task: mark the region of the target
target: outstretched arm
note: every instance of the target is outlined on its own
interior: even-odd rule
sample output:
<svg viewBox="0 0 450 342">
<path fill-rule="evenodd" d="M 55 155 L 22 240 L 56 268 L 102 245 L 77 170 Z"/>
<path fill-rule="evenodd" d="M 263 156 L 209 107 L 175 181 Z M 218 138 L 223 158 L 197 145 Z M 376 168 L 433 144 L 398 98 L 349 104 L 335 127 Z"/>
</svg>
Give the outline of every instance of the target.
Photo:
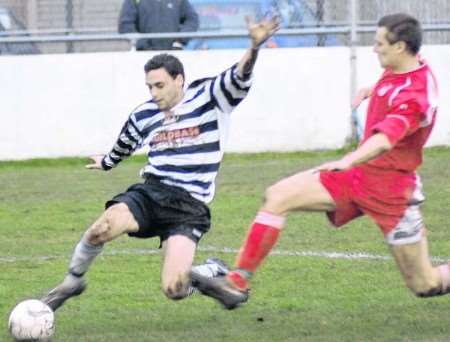
<svg viewBox="0 0 450 342">
<path fill-rule="evenodd" d="M 339 160 L 325 163 L 314 169 L 317 171 L 343 171 L 348 169 L 356 165 L 364 163 L 371 160 L 384 153 L 390 150 L 393 146 L 389 140 L 386 134 L 382 133 L 377 133 L 372 136 L 368 139 L 360 146 L 354 151 L 349 153 Z"/>
<path fill-rule="evenodd" d="M 104 156 L 91 156 L 92 163 L 86 165 L 86 169 L 101 170 L 108 170 L 115 167 L 123 160 L 131 156 L 133 152 L 141 146 L 143 141 L 142 135 L 133 120 L 133 113 L 122 128 L 121 132 L 111 151 Z"/>
<path fill-rule="evenodd" d="M 280 28 L 279 24 L 280 24 L 278 17 L 273 17 L 269 19 L 265 18 L 259 22 L 255 23 L 250 17 L 246 17 L 247 26 L 251 40 L 251 46 L 246 52 L 241 60 L 238 65 L 238 69 L 237 69 L 239 77 L 245 79 L 249 77 L 252 72 L 258 55 L 259 47 L 268 39 Z"/>
<path fill-rule="evenodd" d="M 252 81 L 252 71 L 256 61 L 259 47 L 279 28 L 278 17 L 268 19 L 264 19 L 258 23 L 253 23 L 250 19 L 246 18 L 251 41 L 251 45 L 242 58 L 239 63 L 236 63 L 230 68 L 215 77 L 211 77 L 210 88 L 210 92 L 213 99 L 219 109 L 224 113 L 231 113 L 237 106 L 247 95 L 250 89 Z"/>
</svg>

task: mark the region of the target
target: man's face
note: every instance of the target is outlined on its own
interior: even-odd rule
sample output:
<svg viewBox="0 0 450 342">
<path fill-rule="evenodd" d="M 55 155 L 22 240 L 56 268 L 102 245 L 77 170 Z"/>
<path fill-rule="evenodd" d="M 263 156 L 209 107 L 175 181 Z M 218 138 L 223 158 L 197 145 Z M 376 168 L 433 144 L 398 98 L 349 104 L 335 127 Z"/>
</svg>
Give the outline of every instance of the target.
<svg viewBox="0 0 450 342">
<path fill-rule="evenodd" d="M 161 111 L 168 110 L 173 107 L 182 99 L 183 93 L 183 79 L 182 75 L 177 75 L 175 79 L 163 68 L 153 70 L 149 71 L 146 75 L 146 83 L 149 89 L 154 101 L 158 106 Z"/>
<path fill-rule="evenodd" d="M 376 32 L 375 36 L 374 51 L 377 55 L 381 66 L 384 68 L 388 67 L 393 68 L 398 65 L 398 62 L 402 55 L 405 50 L 405 42 L 398 42 L 391 44 L 387 39 L 388 30 L 384 27 L 379 27 Z"/>
</svg>

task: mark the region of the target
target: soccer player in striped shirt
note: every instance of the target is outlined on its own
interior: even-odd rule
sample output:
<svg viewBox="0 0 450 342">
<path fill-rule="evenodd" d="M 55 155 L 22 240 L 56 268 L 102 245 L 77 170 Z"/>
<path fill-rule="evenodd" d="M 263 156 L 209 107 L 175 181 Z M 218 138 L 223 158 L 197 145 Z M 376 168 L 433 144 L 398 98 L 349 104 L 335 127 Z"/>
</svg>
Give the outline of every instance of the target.
<svg viewBox="0 0 450 342">
<path fill-rule="evenodd" d="M 449 264 L 433 267 L 429 258 L 426 231 L 420 207 L 424 200 L 421 182 L 416 170 L 422 162 L 423 148 L 434 126 L 437 109 L 437 87 L 435 78 L 429 66 L 418 54 L 422 39 L 422 33 L 419 22 L 407 14 L 392 14 L 380 19 L 375 37 L 374 51 L 385 71 L 377 83 L 362 95 L 370 98 L 367 115 L 364 137 L 359 147 L 339 160 L 326 163 L 313 170 L 302 172 L 282 180 L 267 189 L 265 202 L 253 222 L 236 262 L 235 268 L 225 276 L 207 279 L 192 271 L 192 277 L 200 291 L 220 301 L 226 308 L 231 309 L 246 301 L 248 296 L 249 280 L 275 244 L 284 224 L 286 213 L 294 211 L 324 211 L 335 226 L 340 226 L 361 215 L 367 215 L 372 218 L 381 230 L 408 288 L 420 298 L 447 294 L 450 290 L 450 279 Z"/>
<path fill-rule="evenodd" d="M 145 66 L 146 83 L 153 98 L 134 110 L 125 124 L 111 152 L 101 157 L 93 157 L 93 163 L 86 166 L 90 169 L 108 170 L 114 167 L 140 147 L 145 146 L 149 148 L 147 165 L 141 171 L 144 183 L 135 184 L 106 203 L 106 210 L 86 232 L 76 247 L 70 262 L 68 273 L 62 283 L 49 292 L 42 300 L 55 310 L 71 297 L 81 294 L 85 288 L 85 273 L 105 244 L 123 234 L 141 238 L 159 237 L 163 251 L 161 277 L 162 289 L 169 299 L 182 299 L 191 292 L 189 273 L 191 269 L 198 240 L 210 229 L 210 213 L 206 204 L 213 199 L 215 187 L 214 183 L 223 154 L 224 137 L 229 121 L 229 114 L 246 96 L 250 88 L 252 71 L 261 45 L 279 28 L 278 17 L 264 19 L 256 23 L 248 18 L 247 22 L 251 45 L 239 62 L 215 77 L 199 79 L 184 87 L 185 77 L 182 63 L 174 56 L 166 54 L 155 55 Z M 213 276 L 223 271 L 220 264 L 214 262 L 201 272 Z"/>
</svg>

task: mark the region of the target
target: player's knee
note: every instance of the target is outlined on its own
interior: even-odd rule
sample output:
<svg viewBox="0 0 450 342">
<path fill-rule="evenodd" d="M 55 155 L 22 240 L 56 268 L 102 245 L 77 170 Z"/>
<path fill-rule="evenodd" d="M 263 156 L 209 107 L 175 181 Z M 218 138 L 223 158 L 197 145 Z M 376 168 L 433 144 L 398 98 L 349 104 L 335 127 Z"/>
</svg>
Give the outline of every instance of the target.
<svg viewBox="0 0 450 342">
<path fill-rule="evenodd" d="M 163 280 L 162 285 L 162 289 L 167 298 L 174 300 L 179 300 L 185 298 L 189 293 L 189 286 L 190 284 L 187 277 L 184 275 L 177 275 L 169 280 Z"/>
<path fill-rule="evenodd" d="M 280 214 L 282 213 L 284 209 L 285 197 L 283 193 L 276 183 L 267 188 L 265 192 L 264 201 L 264 205 L 266 209 L 275 214 L 279 213 Z"/>
<path fill-rule="evenodd" d="M 111 232 L 112 228 L 116 221 L 117 215 L 120 215 L 121 209 L 116 207 L 117 206 L 112 206 L 106 210 L 103 214 L 89 229 L 86 235 L 87 241 L 94 245 L 102 244 L 108 242 L 111 238 Z"/>
<path fill-rule="evenodd" d="M 184 298 L 188 296 L 188 290 L 186 286 L 182 286 L 182 285 L 178 283 L 173 286 L 168 286 L 163 288 L 163 291 L 167 298 L 168 298 L 172 300 L 179 300 Z"/>
<path fill-rule="evenodd" d="M 106 242 L 106 238 L 109 227 L 107 222 L 103 220 L 98 220 L 100 221 L 95 222 L 89 229 L 85 235 L 88 242 L 93 245 L 97 245 L 102 244 Z"/>
</svg>

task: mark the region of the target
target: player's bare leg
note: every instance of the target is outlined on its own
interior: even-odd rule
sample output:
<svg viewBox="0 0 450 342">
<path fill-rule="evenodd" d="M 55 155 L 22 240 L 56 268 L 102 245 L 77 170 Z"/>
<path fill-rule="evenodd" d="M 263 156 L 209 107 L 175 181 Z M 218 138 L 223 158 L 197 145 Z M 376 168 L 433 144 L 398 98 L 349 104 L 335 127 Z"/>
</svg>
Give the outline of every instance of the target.
<svg viewBox="0 0 450 342">
<path fill-rule="evenodd" d="M 173 235 L 163 242 L 163 257 L 161 275 L 161 283 L 162 289 L 166 296 L 171 299 L 176 300 L 186 297 L 189 293 L 190 280 L 188 275 L 194 259 L 196 248 L 196 243 L 189 238 L 183 235 Z"/>
<path fill-rule="evenodd" d="M 58 309 L 67 299 L 81 294 L 85 290 L 86 286 L 84 275 L 88 270 L 93 261 L 101 252 L 105 243 L 110 241 L 125 233 L 138 231 L 138 224 L 125 203 L 118 203 L 107 209 L 100 217 L 84 234 L 82 238 L 76 246 L 70 262 L 68 273 L 62 283 L 50 291 L 42 300 L 54 310 Z"/>
<path fill-rule="evenodd" d="M 182 299 L 198 291 L 194 285 L 192 285 L 189 275 L 189 271 L 207 278 L 211 278 L 219 276 L 225 276 L 228 272 L 228 266 L 222 260 L 213 258 L 208 259 L 202 264 L 191 267 L 193 261 L 196 249 L 196 244 L 190 239 L 182 235 L 173 235 L 163 242 L 163 262 L 161 274 L 162 289 L 168 298 L 175 300 Z"/>
<path fill-rule="evenodd" d="M 391 246 L 391 250 L 394 257 L 407 286 L 413 293 L 419 297 L 427 297 L 446 294 L 450 289 L 450 274 L 449 265 L 445 264 L 434 268 L 430 261 L 428 249 L 428 244 L 426 236 L 423 236 L 421 241 L 411 244 L 395 246 Z"/>
<path fill-rule="evenodd" d="M 201 292 L 218 300 L 228 309 L 233 309 L 248 299 L 248 281 L 277 242 L 280 233 L 284 226 L 285 215 L 291 211 L 331 211 L 335 209 L 335 204 L 332 198 L 319 179 L 319 174 L 311 171 L 305 171 L 284 179 L 268 188 L 265 197 L 265 202 L 258 213 L 250 229 L 236 261 L 234 270 L 228 273 L 226 277 L 221 277 L 210 279 L 191 273 L 192 278 Z"/>
</svg>

